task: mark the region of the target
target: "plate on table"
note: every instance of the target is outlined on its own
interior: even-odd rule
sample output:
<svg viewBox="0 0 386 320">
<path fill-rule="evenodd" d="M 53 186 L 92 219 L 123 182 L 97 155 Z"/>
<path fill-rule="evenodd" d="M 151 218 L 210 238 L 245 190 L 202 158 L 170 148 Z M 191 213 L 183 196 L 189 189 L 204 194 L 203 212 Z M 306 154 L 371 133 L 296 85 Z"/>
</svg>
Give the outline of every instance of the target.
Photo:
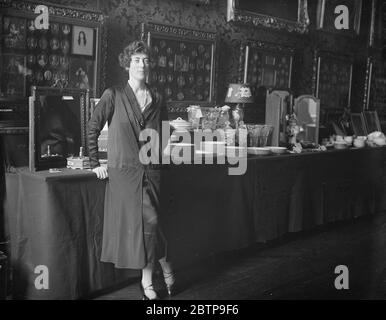
<svg viewBox="0 0 386 320">
<path fill-rule="evenodd" d="M 202 150 L 195 150 L 195 154 L 202 155 L 216 155 L 212 152 Z"/>
<path fill-rule="evenodd" d="M 247 155 L 247 149 L 246 147 L 230 146 L 226 146 L 226 151 L 228 158 L 229 156 L 238 157 L 246 157 Z"/>
<path fill-rule="evenodd" d="M 170 143 L 170 147 L 171 146 L 177 147 L 175 146 L 182 147 L 194 147 L 194 144 L 190 143 L 186 143 L 172 142 L 174 143 Z"/>
<path fill-rule="evenodd" d="M 287 148 L 283 147 L 272 146 L 268 148 L 270 149 L 272 153 L 277 154 L 282 154 L 287 153 L 288 149 L 287 151 Z"/>
<path fill-rule="evenodd" d="M 248 147 L 248 154 L 257 155 L 267 155 L 271 154 L 271 150 L 270 148 L 260 147 Z"/>
</svg>

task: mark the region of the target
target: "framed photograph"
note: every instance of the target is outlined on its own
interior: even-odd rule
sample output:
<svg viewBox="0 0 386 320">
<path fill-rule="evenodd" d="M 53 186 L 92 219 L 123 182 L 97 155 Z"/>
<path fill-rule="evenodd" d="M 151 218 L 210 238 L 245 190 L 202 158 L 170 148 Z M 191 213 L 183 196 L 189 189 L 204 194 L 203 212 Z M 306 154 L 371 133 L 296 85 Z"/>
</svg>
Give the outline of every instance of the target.
<svg viewBox="0 0 386 320">
<path fill-rule="evenodd" d="M 15 17 L 3 17 L 3 30 L 4 44 L 4 48 L 15 49 L 24 49 L 26 45 L 25 41 L 26 39 L 26 19 Z"/>
<path fill-rule="evenodd" d="M 95 93 L 94 70 L 95 65 L 93 61 L 85 58 L 76 58 L 70 58 L 69 73 L 69 87 L 81 89 L 88 89 Z"/>
<path fill-rule="evenodd" d="M 77 26 L 73 26 L 72 39 L 72 54 L 79 55 L 81 55 L 93 57 L 94 55 L 95 33 L 93 28 Z"/>
<path fill-rule="evenodd" d="M 216 33 L 160 24 L 149 23 L 147 24 L 142 24 L 142 39 L 147 42 L 152 49 L 152 55 L 150 58 L 150 72 L 148 82 L 157 95 L 161 96 L 169 107 L 176 107 L 186 106 L 190 104 L 197 104 L 203 106 L 209 106 L 214 104 L 215 96 L 215 84 L 216 74 L 215 65 L 216 43 Z"/>
<path fill-rule="evenodd" d="M 32 87 L 32 95 L 29 99 L 29 133 L 29 167 L 31 171 L 45 170 L 51 168 L 59 168 L 67 166 L 67 157 L 79 155 L 80 147 L 87 153 L 86 127 L 89 120 L 89 91 L 85 89 L 78 89 L 39 87 Z"/>
<path fill-rule="evenodd" d="M 292 32 L 304 33 L 307 31 L 309 23 L 307 0 L 276 0 L 264 1 L 236 0 L 227 0 L 227 21 L 243 24 L 247 24 L 251 26 L 259 26 Z"/>
<path fill-rule="evenodd" d="M 359 34 L 360 28 L 360 23 L 362 11 L 362 0 L 318 0 L 317 15 L 317 28 L 327 31 L 335 33 L 350 35 Z M 349 12 L 349 28 L 347 29 L 337 30 L 335 26 L 335 20 L 337 16 L 335 13 L 335 8 L 339 5 L 343 5 L 347 7 Z"/>
</svg>

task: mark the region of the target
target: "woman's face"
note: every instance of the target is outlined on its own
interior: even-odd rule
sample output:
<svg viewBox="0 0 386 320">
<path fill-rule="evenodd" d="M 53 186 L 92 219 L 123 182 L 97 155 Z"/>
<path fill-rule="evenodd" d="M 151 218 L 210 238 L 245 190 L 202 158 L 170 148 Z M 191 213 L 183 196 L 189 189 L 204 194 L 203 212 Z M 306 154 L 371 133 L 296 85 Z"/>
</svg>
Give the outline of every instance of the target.
<svg viewBox="0 0 386 320">
<path fill-rule="evenodd" d="M 148 55 L 140 53 L 139 54 L 135 54 L 131 56 L 131 60 L 129 70 L 129 75 L 130 79 L 134 79 L 140 81 L 145 81 L 149 73 L 149 59 Z"/>
</svg>

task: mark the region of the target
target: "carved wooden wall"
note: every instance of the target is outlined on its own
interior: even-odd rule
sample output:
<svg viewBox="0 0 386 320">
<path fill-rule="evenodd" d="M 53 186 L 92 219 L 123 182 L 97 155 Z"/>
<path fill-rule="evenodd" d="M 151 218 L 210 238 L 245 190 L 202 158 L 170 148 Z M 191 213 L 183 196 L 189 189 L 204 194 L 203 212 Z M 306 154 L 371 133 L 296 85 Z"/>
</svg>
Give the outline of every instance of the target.
<svg viewBox="0 0 386 320">
<path fill-rule="evenodd" d="M 364 86 L 366 75 L 366 61 L 369 53 L 367 47 L 371 16 L 371 1 L 363 1 L 362 14 L 359 35 L 351 36 L 317 29 L 317 17 L 318 1 L 308 1 L 308 15 L 309 21 L 308 32 L 289 32 L 285 30 L 273 26 L 265 25 L 254 26 L 253 23 L 248 25 L 227 22 L 227 2 L 222 0 L 212 0 L 208 2 L 172 0 L 114 0 L 108 1 L 60 0 L 61 4 L 90 9 L 100 9 L 108 18 L 106 22 L 108 32 L 107 39 L 107 63 L 108 67 L 105 87 L 126 82 L 127 76 L 121 69 L 118 64 L 117 56 L 126 44 L 139 36 L 141 23 L 154 22 L 196 29 L 215 30 L 218 36 L 218 70 L 217 93 L 214 101 L 218 104 L 222 104 L 224 100 L 227 86 L 230 82 L 237 82 L 239 78 L 240 45 L 249 40 L 278 44 L 284 46 L 294 48 L 295 52 L 292 65 L 292 80 L 291 86 L 295 96 L 314 93 L 316 76 L 313 52 L 317 49 L 326 51 L 330 51 L 343 56 L 348 53 L 354 58 L 353 70 L 351 107 L 355 109 L 362 109 L 364 97 Z M 260 107 L 257 103 L 254 108 L 262 108 L 264 104 Z"/>
</svg>

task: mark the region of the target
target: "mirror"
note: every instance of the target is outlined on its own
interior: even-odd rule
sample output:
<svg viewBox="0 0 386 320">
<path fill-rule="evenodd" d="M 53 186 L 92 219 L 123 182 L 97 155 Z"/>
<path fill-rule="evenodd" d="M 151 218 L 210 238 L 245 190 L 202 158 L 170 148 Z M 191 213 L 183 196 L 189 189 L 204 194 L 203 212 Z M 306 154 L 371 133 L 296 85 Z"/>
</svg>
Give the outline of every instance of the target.
<svg viewBox="0 0 386 320">
<path fill-rule="evenodd" d="M 353 131 L 356 137 L 357 136 L 367 136 L 368 133 L 367 132 L 366 125 L 364 117 L 362 113 L 351 113 L 350 118 L 351 116 L 351 123 Z"/>
<path fill-rule="evenodd" d="M 376 131 L 382 131 L 381 128 L 380 122 L 378 116 L 377 111 L 364 111 L 363 113 L 367 130 L 368 134 L 369 134 Z"/>
<path fill-rule="evenodd" d="M 311 143 L 318 144 L 319 132 L 319 124 L 320 104 L 320 100 L 310 95 L 303 95 L 294 100 L 294 112 L 300 127 L 300 132 L 297 137 L 300 142 Z"/>
<path fill-rule="evenodd" d="M 272 0 L 268 1 L 244 0 L 228 0 L 227 5 L 227 21 L 231 21 L 239 23 L 246 24 L 253 26 L 261 26 L 279 30 L 282 29 L 292 32 L 304 33 L 308 30 L 309 20 L 307 4 L 307 0 Z"/>
<path fill-rule="evenodd" d="M 86 131 L 86 125 L 89 118 L 89 91 L 86 89 L 65 89 L 45 87 L 32 87 L 32 96 L 29 98 L 30 110 L 29 136 L 30 144 L 29 166 L 31 171 L 45 170 L 51 168 L 57 168 L 66 167 L 68 157 L 79 155 L 80 147 L 83 147 L 84 153 L 87 154 Z"/>
</svg>

